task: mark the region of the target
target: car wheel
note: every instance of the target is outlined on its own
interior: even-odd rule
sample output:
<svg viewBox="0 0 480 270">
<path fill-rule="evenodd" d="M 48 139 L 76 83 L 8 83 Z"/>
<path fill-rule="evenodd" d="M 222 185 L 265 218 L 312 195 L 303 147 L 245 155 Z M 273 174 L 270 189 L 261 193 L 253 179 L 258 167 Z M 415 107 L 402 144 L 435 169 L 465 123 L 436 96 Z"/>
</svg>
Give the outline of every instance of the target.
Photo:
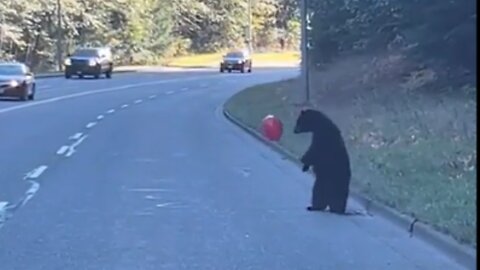
<svg viewBox="0 0 480 270">
<path fill-rule="evenodd" d="M 30 96 L 29 94 L 28 99 L 30 100 L 34 100 L 35 96 L 36 89 L 36 85 L 34 84 L 32 84 Z"/>
<path fill-rule="evenodd" d="M 228 69 L 228 73 L 231 73 L 232 71 L 232 69 Z"/>
<path fill-rule="evenodd" d="M 240 69 L 241 73 L 245 73 L 245 66 L 243 63 Z"/>
<path fill-rule="evenodd" d="M 66 79 L 70 79 L 71 77 L 71 75 L 67 73 L 65 73 L 65 77 Z"/>
<path fill-rule="evenodd" d="M 248 73 L 251 73 L 252 71 L 252 66 L 250 64 L 248 71 Z"/>
<path fill-rule="evenodd" d="M 112 71 L 110 70 L 106 72 L 106 77 L 107 79 L 111 79 L 112 77 Z"/>
<path fill-rule="evenodd" d="M 83 79 L 84 77 L 84 75 L 78 75 L 79 80 L 80 79 Z"/>
<path fill-rule="evenodd" d="M 223 73 L 224 73 L 224 69 L 222 68 L 220 68 L 220 72 Z"/>
<path fill-rule="evenodd" d="M 23 92 L 19 99 L 22 101 L 27 101 L 29 99 L 29 95 L 28 90 L 25 90 L 24 93 Z"/>
</svg>

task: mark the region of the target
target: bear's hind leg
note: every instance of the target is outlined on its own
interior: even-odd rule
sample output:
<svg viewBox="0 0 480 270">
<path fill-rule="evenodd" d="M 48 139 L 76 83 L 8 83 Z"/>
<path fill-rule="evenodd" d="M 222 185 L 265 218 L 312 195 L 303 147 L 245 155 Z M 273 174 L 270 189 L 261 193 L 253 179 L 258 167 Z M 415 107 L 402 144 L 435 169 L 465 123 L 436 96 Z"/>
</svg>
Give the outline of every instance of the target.
<svg viewBox="0 0 480 270">
<path fill-rule="evenodd" d="M 330 211 L 333 213 L 338 214 L 342 214 L 342 215 L 346 213 L 346 202 L 337 202 L 334 204 L 330 205 Z"/>
<path fill-rule="evenodd" d="M 307 207 L 308 212 L 309 211 L 323 211 L 327 208 L 328 202 L 327 191 L 323 182 L 321 179 L 316 179 L 313 188 L 312 193 L 311 206 Z"/>
<path fill-rule="evenodd" d="M 336 194 L 333 192 L 329 201 L 329 207 L 331 212 L 337 214 L 342 214 L 342 215 L 346 213 L 347 202 L 348 198 L 348 194 Z"/>
</svg>

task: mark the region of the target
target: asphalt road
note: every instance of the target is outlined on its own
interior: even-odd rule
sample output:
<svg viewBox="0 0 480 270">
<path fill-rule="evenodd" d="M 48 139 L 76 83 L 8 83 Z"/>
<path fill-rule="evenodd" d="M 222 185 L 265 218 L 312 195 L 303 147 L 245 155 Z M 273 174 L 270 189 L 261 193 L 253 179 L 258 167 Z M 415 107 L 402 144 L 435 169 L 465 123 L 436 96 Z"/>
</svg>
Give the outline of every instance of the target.
<svg viewBox="0 0 480 270">
<path fill-rule="evenodd" d="M 68 80 L 56 78 L 38 80 L 37 100 L 29 102 L 0 101 L 0 219 L 9 217 L 0 230 L 0 269 L 134 270 L 167 269 L 295 269 L 356 270 L 461 269 L 456 265 L 427 245 L 409 237 L 407 233 L 377 217 L 363 216 L 343 217 L 325 213 L 310 213 L 304 210 L 309 201 L 312 178 L 224 119 L 221 113 L 222 103 L 235 92 L 250 85 L 293 76 L 296 70 L 258 70 L 251 74 L 220 74 L 216 72 L 138 73 L 118 74 L 111 80 Z"/>
</svg>

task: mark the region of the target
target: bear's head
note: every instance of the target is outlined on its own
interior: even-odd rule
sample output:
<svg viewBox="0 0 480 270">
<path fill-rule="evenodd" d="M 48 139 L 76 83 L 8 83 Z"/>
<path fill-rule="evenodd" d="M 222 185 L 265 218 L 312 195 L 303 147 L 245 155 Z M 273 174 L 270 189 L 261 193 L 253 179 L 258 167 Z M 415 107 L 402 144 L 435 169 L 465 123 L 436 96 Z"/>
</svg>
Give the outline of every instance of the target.
<svg viewBox="0 0 480 270">
<path fill-rule="evenodd" d="M 316 118 L 318 117 L 316 111 L 315 111 L 311 109 L 302 109 L 296 121 L 296 124 L 294 129 L 294 133 L 297 134 L 302 133 L 313 132 Z"/>
</svg>

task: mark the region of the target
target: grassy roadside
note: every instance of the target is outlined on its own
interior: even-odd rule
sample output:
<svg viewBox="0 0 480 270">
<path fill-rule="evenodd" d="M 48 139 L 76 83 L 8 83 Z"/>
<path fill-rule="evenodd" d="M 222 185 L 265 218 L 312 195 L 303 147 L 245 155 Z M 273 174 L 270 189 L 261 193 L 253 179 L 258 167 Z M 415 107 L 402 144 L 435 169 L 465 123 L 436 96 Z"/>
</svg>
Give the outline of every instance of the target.
<svg viewBox="0 0 480 270">
<path fill-rule="evenodd" d="M 184 56 L 167 60 L 165 61 L 165 65 L 171 67 L 182 67 L 186 68 L 205 67 L 216 67 L 220 61 L 222 57 L 223 53 L 214 53 L 210 54 L 204 54 Z M 253 53 L 252 58 L 254 65 L 282 63 L 296 63 L 300 60 L 300 56 L 298 52 L 271 52 L 267 53 Z"/>
<path fill-rule="evenodd" d="M 476 246 L 476 98 L 444 95 L 440 93 L 426 94 L 419 91 L 422 86 L 418 79 L 396 82 L 389 77 L 382 81 L 380 76 L 365 77 L 372 68 L 365 59 L 354 60 L 350 59 L 311 76 L 313 106 L 324 111 L 336 121 L 342 129 L 348 145 L 352 161 L 353 177 L 352 186 L 369 197 L 430 224 L 440 231 L 448 233 L 461 242 Z M 251 87 L 238 93 L 225 104 L 225 108 L 233 115 L 251 127 L 258 128 L 261 120 L 267 114 L 275 114 L 284 122 L 285 132 L 279 144 L 297 154 L 302 154 L 308 145 L 310 137 L 295 135 L 291 132 L 298 110 L 291 104 L 297 91 L 301 89 L 297 79 Z"/>
</svg>

